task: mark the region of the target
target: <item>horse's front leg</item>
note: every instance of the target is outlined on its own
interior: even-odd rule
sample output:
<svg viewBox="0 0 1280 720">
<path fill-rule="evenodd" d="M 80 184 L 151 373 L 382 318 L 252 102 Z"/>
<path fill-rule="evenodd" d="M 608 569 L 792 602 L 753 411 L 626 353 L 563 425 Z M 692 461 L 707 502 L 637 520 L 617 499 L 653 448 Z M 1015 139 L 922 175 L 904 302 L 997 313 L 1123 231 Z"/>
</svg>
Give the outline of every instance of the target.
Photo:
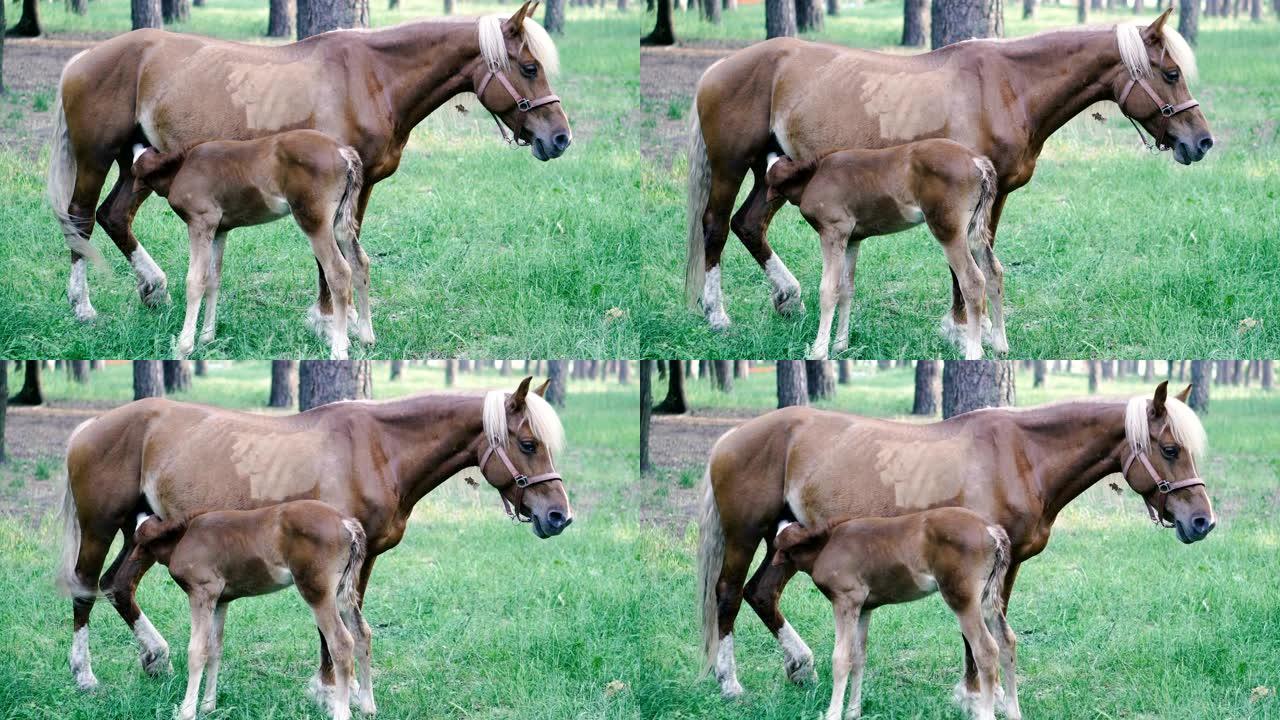
<svg viewBox="0 0 1280 720">
<path fill-rule="evenodd" d="M 156 561 L 149 553 L 139 553 L 128 539 L 121 550 L 121 555 L 104 577 L 102 585 L 103 592 L 121 617 L 132 630 L 139 645 L 139 659 L 144 670 L 150 675 L 171 672 L 168 643 L 157 631 L 136 602 L 136 590 L 141 578 Z"/>
<path fill-rule="evenodd" d="M 844 223 L 823 226 L 820 232 L 823 256 L 823 268 L 820 289 L 820 311 L 818 331 L 809 355 L 810 359 L 825 360 L 828 356 L 828 349 L 833 318 L 837 297 L 843 283 L 844 257 L 849 233 Z"/>
<path fill-rule="evenodd" d="M 143 304 L 152 307 L 168 302 L 167 277 L 136 238 L 131 228 L 136 212 L 151 193 L 150 188 L 143 187 L 134 192 L 134 179 L 132 175 L 132 154 L 127 148 L 117 161 L 119 172 L 117 182 L 98 210 L 97 219 L 121 252 L 129 261 L 135 273 L 138 294 Z"/>
<path fill-rule="evenodd" d="M 772 217 L 787 200 L 779 196 L 772 201 L 767 200 L 767 179 L 761 168 L 753 168 L 755 184 L 747 200 L 734 216 L 731 225 L 733 231 L 759 264 L 773 286 L 772 297 L 776 310 L 783 315 L 804 314 L 804 307 L 799 283 L 767 241 L 767 233 Z"/>
<path fill-rule="evenodd" d="M 850 326 L 851 302 L 854 291 L 854 279 L 856 271 L 857 259 L 861 244 L 861 238 L 852 238 L 845 249 L 844 264 L 844 274 L 840 288 L 839 301 L 839 314 L 834 351 L 838 353 L 845 352 L 848 348 L 850 340 Z"/>
</svg>

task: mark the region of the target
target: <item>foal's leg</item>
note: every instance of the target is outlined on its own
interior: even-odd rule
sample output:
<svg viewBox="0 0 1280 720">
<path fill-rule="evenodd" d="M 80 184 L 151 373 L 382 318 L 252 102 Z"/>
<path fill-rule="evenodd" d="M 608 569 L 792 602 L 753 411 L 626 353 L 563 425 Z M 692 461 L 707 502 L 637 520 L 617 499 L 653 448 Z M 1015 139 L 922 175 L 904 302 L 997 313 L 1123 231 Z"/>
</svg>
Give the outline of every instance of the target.
<svg viewBox="0 0 1280 720">
<path fill-rule="evenodd" d="M 349 341 L 347 336 L 348 308 L 351 296 L 352 269 L 339 250 L 334 234 L 331 208 L 310 209 L 294 208 L 295 217 L 303 231 L 309 238 L 315 256 L 326 277 L 334 310 L 332 324 L 328 327 L 332 359 L 338 360 L 347 359 Z"/>
<path fill-rule="evenodd" d="M 733 217 L 732 226 L 733 231 L 760 265 L 773 286 L 772 298 L 776 310 L 783 315 L 804 314 L 804 306 L 798 281 L 768 244 L 766 237 L 771 218 L 786 201 L 780 197 L 771 202 L 767 200 L 767 183 L 762 165 L 753 169 L 754 185 L 748 199 Z"/>
<path fill-rule="evenodd" d="M 206 664 L 207 672 L 203 700 L 200 706 L 201 712 L 208 713 L 213 711 L 216 707 L 217 684 L 223 647 L 223 632 L 228 602 L 218 602 L 213 613 L 210 631 L 208 659 Z"/>
<path fill-rule="evenodd" d="M 216 223 L 210 224 L 199 218 L 193 218 L 188 222 L 189 240 L 189 264 L 186 279 L 186 306 L 183 327 L 178 339 L 177 354 L 181 359 L 191 355 L 195 345 L 195 332 L 201 302 L 205 293 L 205 285 L 210 273 L 210 263 Z"/>
<path fill-rule="evenodd" d="M 850 672 L 855 674 L 855 687 L 859 685 L 863 666 L 865 659 L 862 655 L 862 648 L 858 641 L 858 628 L 861 624 L 860 611 L 863 598 L 840 595 L 832 602 L 835 618 L 835 640 L 832 662 L 832 695 L 824 720 L 841 720 L 844 701 Z M 849 712 L 842 717 L 851 719 L 860 716 L 860 705 L 850 703 Z M 860 704 L 860 696 L 856 699 Z"/>
<path fill-rule="evenodd" d="M 967 316 L 962 289 L 956 273 L 953 270 L 951 274 L 952 284 L 953 303 L 950 313 L 943 318 L 943 332 L 953 342 L 957 342 L 962 328 L 967 325 Z M 991 242 L 994 247 L 998 225 L 1008 193 L 998 192 L 992 204 L 991 216 L 988 225 L 991 236 Z"/>
<path fill-rule="evenodd" d="M 941 243 L 953 273 L 958 277 L 967 309 L 965 339 L 965 359 L 981 359 L 983 354 L 981 338 L 981 321 L 985 308 L 985 281 L 981 272 L 968 250 L 965 230 L 962 224 L 943 219 L 936 223 L 930 218 L 930 228 Z"/>
<path fill-rule="evenodd" d="M 200 343 L 210 343 L 215 339 L 216 327 L 217 307 L 222 269 L 223 253 L 227 235 L 227 231 L 215 232 L 211 246 L 211 255 L 206 280 L 205 299 L 205 313 L 203 326 L 200 338 Z"/>
<path fill-rule="evenodd" d="M 351 267 L 354 292 L 359 307 L 355 329 L 358 338 L 365 344 L 373 344 L 375 339 L 371 324 L 369 288 L 370 290 L 369 260 L 359 243 L 358 238 L 351 236 L 341 228 L 335 228 L 335 235 L 340 251 Z"/>
<path fill-rule="evenodd" d="M 982 616 L 982 611 L 977 600 L 973 599 L 963 607 L 957 610 L 953 604 L 962 632 L 972 652 L 977 671 L 979 688 L 978 698 L 973 710 L 976 720 L 994 720 L 994 691 L 997 684 L 998 672 L 999 650 L 996 641 L 989 631 Z M 978 595 L 982 591 L 976 588 Z"/>
<path fill-rule="evenodd" d="M 991 343 L 993 351 L 999 354 L 1007 354 L 1009 350 L 1005 329 L 1003 313 L 1003 268 L 989 244 L 985 243 L 974 252 L 974 257 L 985 276 L 987 295 L 990 306 L 991 330 Z"/>
<path fill-rule="evenodd" d="M 143 187 L 134 192 L 134 179 L 132 175 L 132 154 L 127 145 L 117 162 L 119 172 L 117 182 L 108 196 L 98 210 L 97 219 L 122 253 L 129 261 L 135 273 L 138 292 L 141 300 L 145 305 L 153 307 L 168 301 L 167 278 L 132 232 L 131 225 L 137 210 L 152 192 L 149 188 Z"/>
<path fill-rule="evenodd" d="M 823 360 L 827 358 L 833 317 L 838 294 L 843 284 L 844 268 L 844 258 L 851 227 L 845 223 L 824 225 L 820 232 L 823 257 L 823 268 L 820 286 L 820 310 L 818 331 L 809 355 L 811 359 Z"/>
<path fill-rule="evenodd" d="M 850 325 L 851 303 L 854 291 L 854 279 L 861 242 L 861 238 L 851 238 L 845 250 L 844 265 L 845 273 L 840 287 L 839 302 L 839 317 L 836 334 L 836 338 L 833 348 L 835 352 L 840 353 L 847 350 L 850 342 Z"/>
<path fill-rule="evenodd" d="M 194 587 L 189 595 L 191 618 L 190 639 L 188 649 L 188 681 L 185 695 L 178 713 L 179 720 L 193 720 L 197 712 L 197 703 L 200 681 L 206 662 L 213 614 L 216 601 L 216 596 L 199 587 Z"/>
<path fill-rule="evenodd" d="M 334 720 L 346 720 L 350 717 L 349 698 L 350 683 L 353 673 L 353 638 L 344 625 L 340 616 L 333 593 L 327 593 L 315 603 L 308 597 L 318 627 L 325 640 L 335 666 L 335 679 L 331 710 Z M 305 598 L 313 593 L 303 593 Z"/>
</svg>

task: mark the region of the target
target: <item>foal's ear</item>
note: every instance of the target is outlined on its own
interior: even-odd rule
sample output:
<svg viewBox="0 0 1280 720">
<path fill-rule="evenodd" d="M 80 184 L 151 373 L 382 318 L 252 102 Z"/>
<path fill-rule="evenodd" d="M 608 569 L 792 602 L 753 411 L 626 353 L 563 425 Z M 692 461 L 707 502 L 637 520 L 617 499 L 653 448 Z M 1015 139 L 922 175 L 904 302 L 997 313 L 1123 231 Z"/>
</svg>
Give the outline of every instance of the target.
<svg viewBox="0 0 1280 720">
<path fill-rule="evenodd" d="M 1166 411 L 1165 407 L 1167 396 L 1167 381 L 1162 381 L 1156 388 L 1151 407 L 1151 416 L 1155 418 L 1163 417 Z"/>
<path fill-rule="evenodd" d="M 510 397 L 508 403 L 508 408 L 510 412 L 519 412 L 525 409 L 526 403 L 526 399 L 533 376 L 529 376 L 522 381 L 515 392 Z"/>
<path fill-rule="evenodd" d="M 1178 400 L 1184 403 L 1188 401 L 1190 394 L 1192 390 L 1192 385 L 1188 384 L 1186 388 L 1175 396 Z"/>
<path fill-rule="evenodd" d="M 1143 32 L 1144 38 L 1149 42 L 1158 40 L 1162 38 L 1164 26 L 1173 9 L 1171 5 L 1153 21 Z"/>
<path fill-rule="evenodd" d="M 534 393 L 540 397 L 545 397 L 545 393 L 549 386 L 551 381 L 548 377 L 541 385 L 534 389 Z"/>
<path fill-rule="evenodd" d="M 507 21 L 504 28 L 507 34 L 512 37 L 518 37 L 523 31 L 523 23 L 526 18 L 532 17 L 533 11 L 536 7 L 537 3 L 532 0 L 527 0 Z"/>
</svg>

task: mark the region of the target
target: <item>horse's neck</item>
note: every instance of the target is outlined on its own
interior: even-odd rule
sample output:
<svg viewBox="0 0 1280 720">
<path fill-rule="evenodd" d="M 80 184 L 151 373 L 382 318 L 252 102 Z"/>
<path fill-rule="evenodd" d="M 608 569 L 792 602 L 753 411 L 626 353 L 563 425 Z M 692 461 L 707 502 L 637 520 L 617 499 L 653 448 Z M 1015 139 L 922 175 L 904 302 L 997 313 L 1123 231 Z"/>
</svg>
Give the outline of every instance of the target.
<svg viewBox="0 0 1280 720">
<path fill-rule="evenodd" d="M 1120 470 L 1120 453 L 1125 437 L 1124 419 L 1125 403 L 1105 402 L 1081 402 L 1062 407 L 1028 412 L 1017 420 L 1021 424 L 1026 444 L 1023 450 L 1038 480 L 1037 487 L 1043 509 L 1044 526 L 1048 526 L 1065 506 L 1102 478 Z"/>
<path fill-rule="evenodd" d="M 477 23 L 469 21 L 448 22 L 431 21 L 411 23 L 367 34 L 366 41 L 379 67 L 378 80 L 383 83 L 391 106 L 396 135 L 402 141 L 406 140 L 410 131 L 430 114 L 451 98 L 462 92 L 474 91 L 473 71 L 480 59 Z"/>
<path fill-rule="evenodd" d="M 466 468 L 477 464 L 477 449 L 484 436 L 482 416 L 482 398 L 456 395 L 425 395 L 379 406 L 370 411 L 376 424 L 377 441 L 393 474 L 402 514 L 406 518 L 419 500 L 446 480 Z"/>
</svg>

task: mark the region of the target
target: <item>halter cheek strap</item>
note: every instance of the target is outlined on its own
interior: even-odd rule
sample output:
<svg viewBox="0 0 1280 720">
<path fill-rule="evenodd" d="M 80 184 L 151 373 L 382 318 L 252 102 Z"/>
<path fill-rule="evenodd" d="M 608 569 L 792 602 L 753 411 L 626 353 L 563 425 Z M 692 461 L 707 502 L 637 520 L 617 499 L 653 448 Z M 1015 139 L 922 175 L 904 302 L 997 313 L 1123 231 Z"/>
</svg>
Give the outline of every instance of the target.
<svg viewBox="0 0 1280 720">
<path fill-rule="evenodd" d="M 517 470 L 503 447 L 499 445 L 490 444 L 486 451 L 481 455 L 478 466 L 482 473 L 491 456 L 496 455 L 512 477 L 513 494 L 514 498 L 510 502 L 502 490 L 498 491 L 506 513 L 513 520 L 523 522 L 529 522 L 533 519 L 521 514 L 525 489 L 534 485 L 555 480 L 563 481 L 561 475 L 553 469 L 549 472 L 530 477 Z M 527 421 L 527 417 L 517 429 L 523 426 Z"/>
<path fill-rule="evenodd" d="M 504 71 L 498 70 L 491 65 L 477 88 L 476 93 L 485 109 L 489 111 L 495 122 L 503 139 L 510 144 L 521 145 L 530 144 L 520 139 L 520 134 L 524 126 L 525 113 L 531 110 L 548 104 L 561 102 L 559 96 L 552 94 L 533 99 L 529 99 L 520 94 L 507 77 Z M 503 124 L 496 114 L 484 104 L 484 94 L 490 83 L 495 77 L 515 102 L 515 107 L 519 111 L 517 127 L 513 128 L 510 137 Z"/>
<path fill-rule="evenodd" d="M 1154 483 L 1153 489 L 1141 494 L 1153 524 L 1168 528 L 1174 525 L 1164 522 L 1162 512 L 1167 502 L 1167 495 L 1171 492 L 1189 487 L 1206 485 L 1199 476 L 1181 480 L 1171 481 L 1163 479 L 1150 461 L 1146 451 L 1132 451 L 1122 463 L 1122 475 L 1128 480 L 1129 471 L 1134 461 L 1138 460 L 1147 472 Z M 1155 507 L 1150 498 L 1152 494 L 1157 492 L 1162 499 L 1160 510 Z M 1159 437 L 1167 427 L 1167 423 L 1155 437 Z"/>
<path fill-rule="evenodd" d="M 1199 102 L 1192 98 L 1176 105 L 1164 101 L 1155 91 L 1145 77 L 1132 74 L 1130 79 L 1120 94 L 1117 102 L 1122 112 L 1135 128 L 1144 146 L 1153 152 L 1170 149 L 1164 142 L 1168 128 L 1168 119 L 1178 113 L 1198 106 Z M 1166 121 L 1164 131 L 1160 139 L 1153 144 L 1148 142 L 1139 125 L 1134 119 L 1124 108 L 1125 103 L 1135 85 L 1140 86 L 1155 104 Z M 1157 65 L 1162 66 L 1165 53 L 1163 48 Z"/>
</svg>

